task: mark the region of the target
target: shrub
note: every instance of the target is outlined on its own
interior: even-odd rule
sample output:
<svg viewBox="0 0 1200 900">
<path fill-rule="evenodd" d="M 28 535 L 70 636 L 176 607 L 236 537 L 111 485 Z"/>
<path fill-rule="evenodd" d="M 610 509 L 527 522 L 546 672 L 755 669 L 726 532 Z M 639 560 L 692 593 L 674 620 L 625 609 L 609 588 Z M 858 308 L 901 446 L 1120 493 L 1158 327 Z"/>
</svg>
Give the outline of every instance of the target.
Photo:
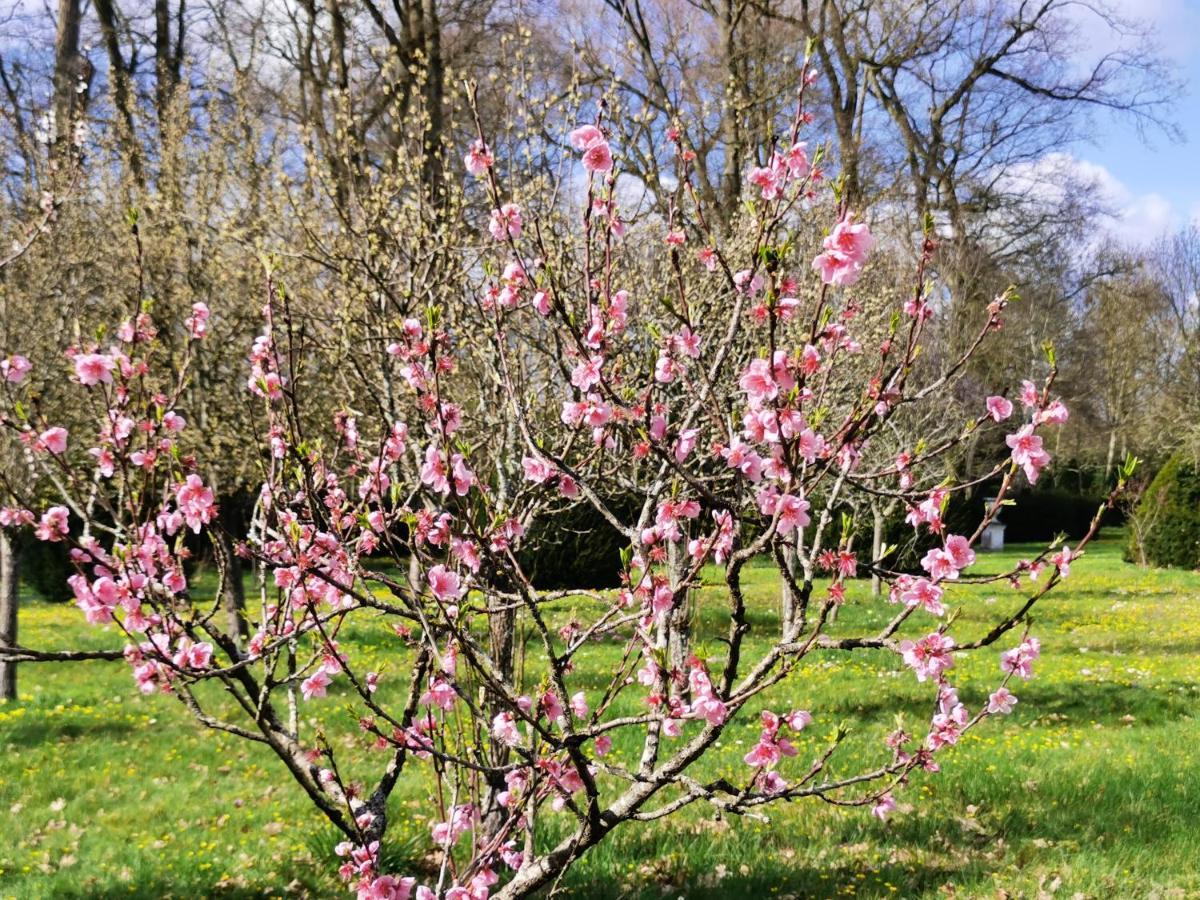
<svg viewBox="0 0 1200 900">
<path fill-rule="evenodd" d="M 576 505 L 537 520 L 531 527 L 525 547 L 519 555 L 522 566 L 534 586 L 539 589 L 595 589 L 616 587 L 620 584 L 621 550 L 629 546 L 629 541 L 591 505 Z"/>
<path fill-rule="evenodd" d="M 66 601 L 72 597 L 66 580 L 75 570 L 71 562 L 67 545 L 25 539 L 18 542 L 19 564 L 18 576 L 23 584 L 32 590 L 43 600 L 56 602 Z"/>
<path fill-rule="evenodd" d="M 1075 541 L 1087 533 L 1093 518 L 1104 500 L 1102 496 L 1093 496 L 1056 489 L 1025 491 L 1014 496 L 1015 504 L 1002 509 L 998 518 L 1007 526 L 1005 537 L 1008 542 L 1047 542 L 1060 534 L 1065 534 L 1069 540 Z M 1106 523 L 1111 523 L 1106 516 Z"/>
<path fill-rule="evenodd" d="M 1140 548 L 1136 534 L 1131 530 L 1127 558 L 1157 566 L 1194 569 L 1200 567 L 1200 473 L 1192 460 L 1183 453 L 1177 453 L 1164 465 L 1145 492 L 1133 516 L 1147 527 L 1140 529 Z"/>
</svg>

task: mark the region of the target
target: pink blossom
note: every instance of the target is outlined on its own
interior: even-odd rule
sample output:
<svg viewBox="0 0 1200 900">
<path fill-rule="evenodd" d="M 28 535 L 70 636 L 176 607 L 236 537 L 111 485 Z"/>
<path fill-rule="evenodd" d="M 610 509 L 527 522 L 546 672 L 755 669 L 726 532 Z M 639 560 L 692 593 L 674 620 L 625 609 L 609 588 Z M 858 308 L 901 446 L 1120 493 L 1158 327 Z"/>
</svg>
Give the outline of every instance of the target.
<svg viewBox="0 0 1200 900">
<path fill-rule="evenodd" d="M 507 711 L 503 711 L 495 716 L 492 725 L 492 734 L 499 740 L 511 747 L 517 747 L 521 742 L 521 733 L 515 722 L 513 714 Z"/>
<path fill-rule="evenodd" d="M 470 803 L 452 807 L 450 811 L 450 817 L 446 822 L 436 823 L 431 829 L 434 842 L 440 846 L 448 846 L 453 844 L 465 833 L 469 831 L 478 820 L 478 814 L 474 806 Z"/>
<path fill-rule="evenodd" d="M 992 714 L 1001 714 L 1006 715 L 1011 713 L 1018 700 L 1006 687 L 1000 687 L 989 696 L 989 700 L 987 706 L 987 711 Z"/>
<path fill-rule="evenodd" d="M 781 162 L 786 166 L 789 176 L 796 179 L 802 179 L 808 176 L 810 169 L 809 159 L 807 153 L 807 143 L 798 141 L 782 154 Z"/>
<path fill-rule="evenodd" d="M 786 534 L 797 528 L 802 528 L 810 525 L 810 518 L 808 512 L 810 505 L 807 500 L 788 494 L 783 494 L 779 496 L 777 508 L 779 517 L 778 527 L 781 534 Z"/>
<path fill-rule="evenodd" d="M 910 583 L 906 585 L 899 595 L 899 599 L 908 606 L 921 606 L 932 615 L 941 616 L 945 613 L 945 608 L 942 603 L 943 590 L 927 578 L 910 579 Z"/>
<path fill-rule="evenodd" d="M 959 571 L 954 567 L 953 562 L 949 555 L 942 548 L 931 548 L 921 560 L 921 565 L 929 574 L 932 579 L 936 581 L 957 579 Z"/>
<path fill-rule="evenodd" d="M 506 237 L 514 239 L 519 238 L 522 228 L 522 211 L 520 205 L 510 202 L 491 212 L 489 226 L 489 232 L 496 241 L 503 241 Z"/>
<path fill-rule="evenodd" d="M 465 566 L 473 572 L 478 572 L 481 566 L 480 550 L 478 545 L 471 541 L 455 538 L 451 538 L 451 554 Z"/>
<path fill-rule="evenodd" d="M 698 429 L 688 429 L 680 434 L 673 450 L 673 454 L 677 462 L 683 463 L 695 448 L 698 436 Z"/>
<path fill-rule="evenodd" d="M 781 186 L 775 172 L 768 168 L 752 167 L 747 175 L 747 181 L 759 188 L 761 197 L 767 200 L 773 200 L 779 197 L 781 193 Z"/>
<path fill-rule="evenodd" d="M 777 745 L 769 741 L 760 741 L 742 758 L 746 764 L 753 767 L 765 767 L 775 763 L 781 758 Z"/>
<path fill-rule="evenodd" d="M 490 169 L 494 162 L 491 152 L 487 145 L 482 140 L 476 140 L 471 145 L 464 159 L 465 168 L 472 176 L 481 177 Z"/>
<path fill-rule="evenodd" d="M 1027 478 L 1031 484 L 1036 483 L 1041 470 L 1050 462 L 1051 456 L 1043 450 L 1042 438 L 1034 433 L 1034 425 L 1024 425 L 1018 432 L 1006 436 L 1006 443 L 1011 449 L 1011 457 L 1014 463 L 1023 468 Z"/>
<path fill-rule="evenodd" d="M 443 602 L 456 600 L 462 597 L 465 592 L 465 588 L 462 584 L 459 575 L 455 572 L 440 564 L 430 569 L 427 575 L 427 580 L 434 595 Z"/>
<path fill-rule="evenodd" d="M 585 170 L 593 173 L 611 171 L 613 164 L 613 159 L 610 148 L 607 142 L 603 140 L 598 140 L 587 147 L 583 155 L 583 163 Z"/>
<path fill-rule="evenodd" d="M 458 699 L 458 695 L 452 683 L 441 677 L 435 677 L 431 682 L 429 688 L 420 698 L 420 702 L 428 706 L 435 706 L 445 711 L 453 708 Z"/>
<path fill-rule="evenodd" d="M 330 675 L 322 668 L 320 668 L 310 676 L 302 681 L 301 686 L 302 693 L 305 700 L 310 700 L 314 697 L 325 697 L 327 688 L 332 682 Z"/>
<path fill-rule="evenodd" d="M 93 386 L 100 383 L 112 384 L 112 373 L 116 368 L 116 363 L 111 356 L 94 353 L 76 355 L 75 362 L 75 371 L 80 383 L 86 386 Z"/>
<path fill-rule="evenodd" d="M 564 710 L 561 702 L 556 694 L 552 691 L 545 691 L 539 701 L 539 707 L 551 721 L 560 722 L 565 720 Z"/>
<path fill-rule="evenodd" d="M 1032 678 L 1032 664 L 1040 655 L 1040 643 L 1037 638 L 1029 637 L 1015 648 L 1005 651 L 1001 655 L 1001 671 L 1014 674 L 1025 680 Z"/>
<path fill-rule="evenodd" d="M 942 532 L 942 508 L 946 495 L 945 490 L 935 489 L 928 498 L 916 507 L 910 509 L 905 520 L 916 528 L 921 524 L 927 524 L 933 532 L 938 533 Z"/>
<path fill-rule="evenodd" d="M 905 640 L 899 646 L 904 662 L 913 669 L 920 683 L 930 679 L 938 679 L 944 671 L 953 667 L 952 651 L 954 646 L 954 639 L 939 632 L 933 632 L 917 641 Z"/>
<path fill-rule="evenodd" d="M 837 224 L 829 235 L 825 237 L 822 244 L 824 251 L 814 260 L 813 267 L 826 285 L 847 286 L 856 282 L 861 274 L 867 256 L 873 245 L 873 238 L 866 223 L 855 223 L 851 214 Z"/>
<path fill-rule="evenodd" d="M 1069 413 L 1067 408 L 1061 401 L 1056 399 L 1034 415 L 1034 424 L 1042 424 L 1046 423 L 1055 424 L 1063 424 L 1069 419 Z"/>
<path fill-rule="evenodd" d="M 554 477 L 555 469 L 553 465 L 543 459 L 526 456 L 521 460 L 525 479 L 536 484 L 542 484 Z"/>
<path fill-rule="evenodd" d="M 585 693 L 581 691 L 574 694 L 571 698 L 569 705 L 573 715 L 577 718 L 583 719 L 587 717 L 589 709 Z"/>
<path fill-rule="evenodd" d="M 951 535 L 946 538 L 945 549 L 956 569 L 966 569 L 975 562 L 976 556 L 967 538 L 959 535 Z"/>
<path fill-rule="evenodd" d="M 52 506 L 43 513 L 35 530 L 35 535 L 39 540 L 49 542 L 56 542 L 69 533 L 69 510 L 64 506 Z"/>
<path fill-rule="evenodd" d="M 770 364 L 764 359 L 755 359 L 750 362 L 739 379 L 739 385 L 747 395 L 752 404 L 760 404 L 764 401 L 774 399 L 779 394 L 779 386 L 774 379 Z"/>
<path fill-rule="evenodd" d="M 410 877 L 400 878 L 390 875 L 381 875 L 367 881 L 360 882 L 356 889 L 356 900 L 410 900 L 415 882 L 415 878 Z"/>
<path fill-rule="evenodd" d="M 778 717 L 771 713 L 764 711 L 763 716 L 765 726 L 761 732 L 758 742 L 743 758 L 745 763 L 753 767 L 763 768 L 776 764 L 784 755 L 789 757 L 797 755 L 797 750 L 787 739 L 778 736 L 779 721 Z"/>
<path fill-rule="evenodd" d="M 56 455 L 62 455 L 67 449 L 68 433 L 67 429 L 57 425 L 45 431 L 39 436 L 37 446 L 38 448 Z"/>
<path fill-rule="evenodd" d="M 206 487 L 198 475 L 190 474 L 183 483 L 177 485 L 175 493 L 179 510 L 183 515 L 187 525 L 194 533 L 199 533 L 201 526 L 210 522 L 215 511 L 213 491 Z"/>
<path fill-rule="evenodd" d="M 999 422 L 1008 418 L 1013 413 L 1013 406 L 1012 402 L 1001 396 L 989 396 L 986 401 L 986 407 L 989 415 L 994 421 Z"/>
<path fill-rule="evenodd" d="M 651 607 L 654 613 L 657 614 L 670 610 L 674 604 L 674 592 L 669 584 L 664 583 L 658 585 L 653 591 Z"/>
<path fill-rule="evenodd" d="M 761 787 L 763 792 L 768 795 L 776 795 L 788 790 L 788 784 L 778 772 L 774 770 L 763 772 L 760 778 Z"/>
<path fill-rule="evenodd" d="M 202 670 L 208 668 L 211 662 L 213 651 L 213 645 L 208 642 L 199 642 L 188 647 L 184 658 L 186 666 L 193 669 Z"/>
<path fill-rule="evenodd" d="M 0 373 L 8 383 L 20 383 L 32 369 L 32 365 L 26 356 L 15 354 L 0 361 Z"/>
<path fill-rule="evenodd" d="M 752 482 L 757 483 L 762 478 L 763 460 L 750 446 L 742 442 L 740 438 L 735 438 L 731 445 L 721 450 L 720 455 L 726 460 L 727 464 Z"/>
<path fill-rule="evenodd" d="M 813 717 L 810 712 L 803 710 L 795 710 L 783 718 L 788 727 L 797 732 L 802 730 L 813 722 Z"/>
<path fill-rule="evenodd" d="M 764 285 L 765 280 L 761 274 L 753 273 L 750 269 L 735 272 L 733 279 L 736 287 L 742 292 L 752 297 L 757 295 Z"/>
<path fill-rule="evenodd" d="M 871 815 L 881 821 L 885 821 L 896 808 L 896 803 L 891 793 L 889 792 L 883 794 L 872 807 L 871 811 Z"/>
<path fill-rule="evenodd" d="M 209 306 L 202 302 L 197 302 L 192 304 L 191 315 L 185 321 L 190 337 L 197 340 L 204 338 L 208 332 L 208 320 L 210 316 Z"/>
<path fill-rule="evenodd" d="M 582 391 L 586 392 L 601 382 L 601 372 L 604 360 L 599 356 L 593 356 L 578 364 L 574 369 L 571 376 L 571 383 Z"/>
<path fill-rule="evenodd" d="M 819 457 L 826 453 L 826 443 L 823 436 L 814 432 L 811 428 L 805 428 L 798 437 L 796 445 L 796 450 L 803 460 L 810 465 Z"/>
<path fill-rule="evenodd" d="M 928 743 L 929 749 L 933 751 L 956 744 L 969 720 L 969 715 L 965 706 L 959 702 L 956 691 L 944 685 L 939 695 L 939 712 L 932 717 Z"/>
<path fill-rule="evenodd" d="M 1051 562 L 1057 569 L 1060 578 L 1067 578 L 1070 573 L 1070 564 L 1072 560 L 1076 558 L 1069 546 L 1064 546 L 1062 550 L 1057 553 L 1051 558 Z"/>
<path fill-rule="evenodd" d="M 604 136 L 600 129 L 593 125 L 589 124 L 585 124 L 571 131 L 569 135 L 569 140 L 572 146 L 577 150 L 584 150 L 596 143 L 604 140 Z"/>
<path fill-rule="evenodd" d="M 426 449 L 425 460 L 420 473 L 421 482 L 440 494 L 449 494 L 452 482 L 455 493 L 459 496 L 465 496 L 475 483 L 475 477 L 472 471 L 468 468 L 462 455 L 456 452 L 451 454 L 448 466 L 446 455 L 439 447 L 437 443 L 433 443 Z"/>
</svg>

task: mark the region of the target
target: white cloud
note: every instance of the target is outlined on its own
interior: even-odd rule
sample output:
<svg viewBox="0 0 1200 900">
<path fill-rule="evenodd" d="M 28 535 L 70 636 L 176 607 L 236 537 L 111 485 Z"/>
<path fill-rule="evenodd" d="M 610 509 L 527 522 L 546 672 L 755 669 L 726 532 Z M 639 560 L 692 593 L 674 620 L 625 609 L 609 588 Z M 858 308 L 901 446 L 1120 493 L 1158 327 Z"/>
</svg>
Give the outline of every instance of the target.
<svg viewBox="0 0 1200 900">
<path fill-rule="evenodd" d="M 1137 28 L 1147 27 L 1153 31 L 1152 40 L 1169 59 L 1184 63 L 1200 49 L 1200 6 L 1192 0 L 1099 0 L 1099 2 L 1077 3 L 1069 6 L 1067 13 L 1078 29 L 1081 47 L 1087 50 L 1082 55 L 1092 59 L 1114 51 L 1132 49 L 1133 40 L 1113 28 L 1104 10 L 1109 11 L 1124 24 Z"/>
<path fill-rule="evenodd" d="M 1102 164 L 1063 155 L 1066 159 L 1065 165 L 1080 177 L 1093 184 L 1106 211 L 1100 218 L 1101 224 L 1118 234 L 1137 239 L 1138 235 L 1153 238 L 1180 225 L 1181 217 L 1170 200 L 1156 192 L 1137 194 Z"/>
<path fill-rule="evenodd" d="M 1100 208 L 1096 222 L 1100 229 L 1114 237 L 1136 243 L 1151 240 L 1181 225 L 1185 218 L 1169 199 L 1156 192 L 1135 193 L 1103 164 L 1079 158 L 1067 152 L 1055 152 L 1006 175 L 1009 189 L 1016 189 L 1047 204 L 1059 205 L 1064 202 L 1072 185 L 1090 187 Z"/>
</svg>

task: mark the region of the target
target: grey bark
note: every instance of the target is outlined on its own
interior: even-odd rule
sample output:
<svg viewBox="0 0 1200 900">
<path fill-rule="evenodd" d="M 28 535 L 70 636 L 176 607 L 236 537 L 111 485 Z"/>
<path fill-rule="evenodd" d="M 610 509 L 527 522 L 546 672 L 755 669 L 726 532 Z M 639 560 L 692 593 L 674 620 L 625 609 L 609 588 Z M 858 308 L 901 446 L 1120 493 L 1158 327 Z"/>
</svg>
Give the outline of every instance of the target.
<svg viewBox="0 0 1200 900">
<path fill-rule="evenodd" d="M 18 636 L 18 571 L 16 549 L 8 533 L 0 529 L 0 645 L 11 646 L 16 644 Z M 17 695 L 17 663 L 9 660 L 0 660 L 0 701 L 8 701 L 15 700 Z"/>
<path fill-rule="evenodd" d="M 74 146 L 74 125 L 86 106 L 87 86 L 92 74 L 91 63 L 80 53 L 80 40 L 82 16 L 81 0 L 59 0 L 55 44 L 55 63 L 53 79 L 55 127 L 54 144 L 57 158 L 69 157 Z"/>
<path fill-rule="evenodd" d="M 872 502 L 873 527 L 871 559 L 873 563 L 879 560 L 883 547 L 885 519 L 884 510 L 878 502 Z M 882 583 L 880 577 L 877 573 L 873 573 L 871 588 L 873 597 L 879 597 L 882 592 Z"/>
</svg>

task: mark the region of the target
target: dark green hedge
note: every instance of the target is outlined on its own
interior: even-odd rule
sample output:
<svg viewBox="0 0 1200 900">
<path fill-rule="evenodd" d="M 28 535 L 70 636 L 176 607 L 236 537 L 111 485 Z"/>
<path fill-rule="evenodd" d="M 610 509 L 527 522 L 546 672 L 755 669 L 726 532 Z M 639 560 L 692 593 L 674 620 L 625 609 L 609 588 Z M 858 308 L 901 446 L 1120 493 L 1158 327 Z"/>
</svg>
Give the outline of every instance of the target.
<svg viewBox="0 0 1200 900">
<path fill-rule="evenodd" d="M 73 595 L 66 581 L 75 571 L 69 556 L 69 546 L 65 542 L 49 543 L 36 540 L 29 535 L 22 535 L 18 547 L 18 577 L 21 582 L 36 593 L 41 599 L 55 602 L 68 600 Z"/>
<path fill-rule="evenodd" d="M 1143 537 L 1146 560 L 1154 566 L 1193 569 L 1200 568 L 1200 472 L 1189 456 L 1179 453 L 1169 459 L 1146 490 L 1138 506 L 1137 514 L 1142 521 L 1151 522 Z M 1130 558 L 1136 558 L 1136 552 L 1132 547 Z"/>
<path fill-rule="evenodd" d="M 1016 504 L 1002 508 L 999 518 L 1007 526 L 1005 536 L 1006 542 L 1034 542 L 1049 541 L 1059 534 L 1065 533 L 1070 541 L 1078 540 L 1087 532 L 1092 520 L 1103 501 L 1102 497 L 1077 494 L 1061 490 L 1035 490 L 1018 493 L 1012 496 Z M 1108 516 L 1103 524 L 1113 524 L 1112 516 Z"/>
<path fill-rule="evenodd" d="M 531 526 L 518 559 L 537 589 L 599 589 L 620 586 L 621 552 L 629 543 L 590 503 L 579 503 L 569 508 L 538 519 Z M 635 500 L 614 501 L 622 516 L 636 513 Z"/>
</svg>

